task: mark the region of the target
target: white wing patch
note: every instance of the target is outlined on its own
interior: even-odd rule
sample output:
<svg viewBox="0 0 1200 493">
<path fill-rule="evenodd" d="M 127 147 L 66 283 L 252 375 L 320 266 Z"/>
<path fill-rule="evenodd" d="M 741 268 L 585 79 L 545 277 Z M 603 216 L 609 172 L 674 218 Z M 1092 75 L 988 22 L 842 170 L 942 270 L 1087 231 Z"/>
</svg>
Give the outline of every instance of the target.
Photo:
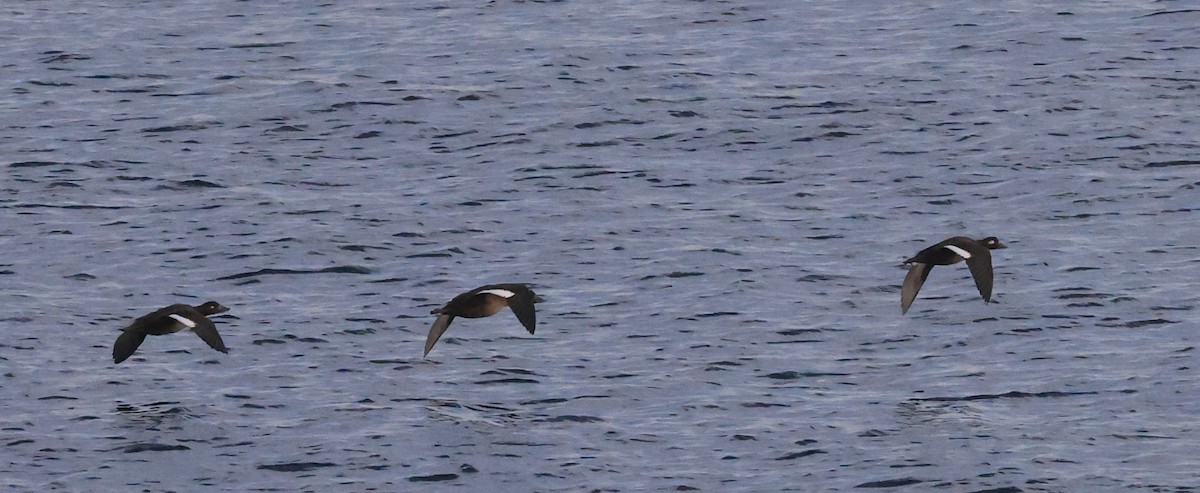
<svg viewBox="0 0 1200 493">
<path fill-rule="evenodd" d="M 187 318 L 177 314 L 169 314 L 168 317 L 172 318 L 181 323 L 188 328 L 191 329 L 196 327 L 196 323 L 193 321 Z"/>
<path fill-rule="evenodd" d="M 480 291 L 480 294 L 490 294 L 502 297 L 507 299 L 512 297 L 516 294 L 510 290 L 498 289 L 491 289 Z"/>
<path fill-rule="evenodd" d="M 952 245 L 947 245 L 943 247 L 952 251 L 964 259 L 969 259 L 973 256 L 969 252 L 959 247 Z"/>
</svg>

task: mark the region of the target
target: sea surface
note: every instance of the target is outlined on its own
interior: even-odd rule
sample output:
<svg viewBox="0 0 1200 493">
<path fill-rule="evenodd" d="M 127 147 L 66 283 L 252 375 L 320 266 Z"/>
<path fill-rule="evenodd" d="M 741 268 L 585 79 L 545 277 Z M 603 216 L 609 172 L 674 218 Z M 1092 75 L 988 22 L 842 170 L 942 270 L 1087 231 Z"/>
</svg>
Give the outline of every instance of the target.
<svg viewBox="0 0 1200 493">
<path fill-rule="evenodd" d="M 243 1 L 23 0 L 3 3 L 0 36 L 0 490 L 26 492 L 171 491 L 773 492 L 777 491 L 988 492 L 1200 491 L 1200 334 L 1200 11 L 1187 2 L 867 1 Z M 993 252 L 996 294 L 984 304 L 963 265 L 936 268 L 906 317 L 899 312 L 903 259 L 954 235 L 998 236 L 1009 248 Z M 527 334 L 508 310 L 486 319 L 458 319 L 428 357 L 421 356 L 433 309 L 472 287 L 499 282 L 527 282 L 541 297 L 536 334 Z M 216 353 L 189 332 L 148 339 L 130 360 L 114 366 L 110 349 L 121 327 L 162 306 L 211 300 L 232 308 L 214 319 L 231 353 Z"/>
</svg>

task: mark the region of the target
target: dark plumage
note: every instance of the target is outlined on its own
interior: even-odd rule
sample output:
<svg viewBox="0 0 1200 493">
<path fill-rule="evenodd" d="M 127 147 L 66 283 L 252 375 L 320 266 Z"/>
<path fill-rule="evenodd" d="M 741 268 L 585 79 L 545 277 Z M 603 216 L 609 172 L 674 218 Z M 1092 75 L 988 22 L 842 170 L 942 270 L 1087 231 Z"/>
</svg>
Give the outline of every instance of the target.
<svg viewBox="0 0 1200 493">
<path fill-rule="evenodd" d="M 902 285 L 902 314 L 906 313 L 920 290 L 934 265 L 952 265 L 965 259 L 980 294 L 985 302 L 990 302 L 993 284 L 993 273 L 990 250 L 1006 248 L 996 237 L 989 237 L 979 240 L 959 236 L 950 238 L 923 250 L 903 263 L 912 265 Z"/>
<path fill-rule="evenodd" d="M 455 317 L 478 318 L 494 315 L 506 306 L 510 307 L 518 319 L 531 335 L 536 331 L 536 316 L 534 304 L 544 301 L 525 285 L 512 283 L 488 285 L 480 287 L 457 296 L 440 308 L 434 310 L 430 313 L 439 315 L 429 331 L 424 352 L 426 356 L 448 327 Z"/>
<path fill-rule="evenodd" d="M 122 333 L 117 339 L 113 348 L 113 361 L 118 364 L 130 357 L 142 343 L 147 335 L 166 335 L 187 329 L 191 329 L 212 348 L 223 353 L 228 353 L 228 349 L 223 342 L 214 324 L 207 316 L 230 310 L 213 300 L 194 307 L 184 304 L 177 304 L 165 307 L 135 320 L 128 326 L 122 329 Z"/>
</svg>

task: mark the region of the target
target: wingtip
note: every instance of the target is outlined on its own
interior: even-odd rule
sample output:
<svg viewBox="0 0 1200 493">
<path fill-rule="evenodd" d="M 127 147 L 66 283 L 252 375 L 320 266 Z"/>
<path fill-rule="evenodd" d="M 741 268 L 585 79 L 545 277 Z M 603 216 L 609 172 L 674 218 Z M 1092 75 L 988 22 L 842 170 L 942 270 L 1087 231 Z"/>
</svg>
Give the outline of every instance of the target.
<svg viewBox="0 0 1200 493">
<path fill-rule="evenodd" d="M 453 320 L 455 316 L 443 313 L 439 315 L 431 327 L 426 341 L 424 354 L 426 357 L 446 331 Z"/>
</svg>

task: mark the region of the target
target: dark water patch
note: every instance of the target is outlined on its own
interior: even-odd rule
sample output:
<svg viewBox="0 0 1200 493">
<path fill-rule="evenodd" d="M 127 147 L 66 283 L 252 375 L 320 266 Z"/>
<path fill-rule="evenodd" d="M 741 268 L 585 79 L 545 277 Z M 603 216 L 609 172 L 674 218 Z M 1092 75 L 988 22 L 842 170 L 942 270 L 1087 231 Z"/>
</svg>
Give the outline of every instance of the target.
<svg viewBox="0 0 1200 493">
<path fill-rule="evenodd" d="M 843 276 L 830 275 L 824 274 L 811 274 L 804 276 L 797 279 L 798 282 L 826 282 L 838 280 L 843 278 Z"/>
<path fill-rule="evenodd" d="M 53 395 L 51 396 L 47 396 L 36 399 L 40 401 L 49 400 L 78 400 L 77 398 L 68 396 Z"/>
<path fill-rule="evenodd" d="M 184 188 L 226 188 L 222 185 L 205 180 L 195 179 L 186 180 L 177 182 L 177 185 Z"/>
<path fill-rule="evenodd" d="M 514 384 L 536 384 L 540 383 L 539 380 L 522 378 L 503 378 L 501 379 L 485 380 L 474 382 L 477 385 L 491 385 Z"/>
<path fill-rule="evenodd" d="M 251 344 L 256 346 L 271 345 L 286 344 L 286 341 L 278 339 L 270 338 L 268 339 L 257 339 L 253 340 Z"/>
<path fill-rule="evenodd" d="M 14 168 L 32 168 L 52 166 L 80 166 L 92 168 L 102 168 L 110 164 L 106 161 L 95 160 L 91 161 L 71 162 L 49 161 L 23 161 L 10 163 L 7 167 Z"/>
<path fill-rule="evenodd" d="M 233 280 L 268 275 L 293 274 L 316 274 L 335 273 L 358 274 L 368 274 L 373 271 L 365 267 L 349 265 L 347 266 L 337 266 L 313 270 L 309 269 L 285 269 L 269 268 L 217 278 L 218 281 L 225 280 Z"/>
<path fill-rule="evenodd" d="M 185 189 L 212 188 L 226 188 L 223 186 L 215 183 L 197 179 L 189 180 L 176 182 L 168 185 L 166 184 L 155 187 L 156 190 L 167 190 L 180 191 Z"/>
<path fill-rule="evenodd" d="M 71 210 L 117 210 L 131 208 L 126 206 L 109 206 L 82 204 L 47 204 L 31 203 L 29 204 L 15 204 L 9 207 L 21 209 L 44 208 L 53 208 Z"/>
<path fill-rule="evenodd" d="M 525 406 L 533 405 L 556 404 L 565 402 L 569 402 L 569 399 L 563 398 L 549 398 L 545 399 L 531 400 L 518 402 L 518 404 Z"/>
<path fill-rule="evenodd" d="M 809 450 L 801 451 L 788 454 L 775 458 L 775 460 L 782 461 L 788 461 L 797 459 L 813 455 L 821 454 L 825 454 L 829 453 L 820 449 L 811 449 Z"/>
<path fill-rule="evenodd" d="M 451 481 L 459 478 L 458 474 L 446 473 L 444 474 L 439 474 L 420 476 L 411 476 L 407 478 L 408 481 L 413 482 L 434 482 Z"/>
<path fill-rule="evenodd" d="M 125 453 L 136 453 L 150 451 L 165 451 L 186 450 L 190 450 L 189 447 L 182 445 L 171 445 L 155 443 L 143 443 L 126 446 L 121 450 Z"/>
<path fill-rule="evenodd" d="M 771 373 L 761 377 L 779 380 L 797 380 L 805 378 L 832 376 L 844 376 L 848 375 L 847 373 L 825 372 L 811 372 L 789 371 Z"/>
<path fill-rule="evenodd" d="M 791 140 L 794 142 L 811 142 L 819 140 L 831 140 L 860 135 L 860 134 L 842 131 L 833 131 L 804 137 L 798 137 Z"/>
<path fill-rule="evenodd" d="M 546 423 L 568 422 L 573 423 L 585 423 L 604 422 L 602 418 L 594 416 L 578 415 L 561 415 L 543 419 L 534 420 L 535 422 Z"/>
<path fill-rule="evenodd" d="M 373 283 L 385 283 L 383 284 L 404 282 L 409 280 L 409 278 L 389 278 L 383 279 L 368 281 L 368 282 Z"/>
<path fill-rule="evenodd" d="M 390 359 L 376 359 L 368 360 L 369 363 L 374 364 L 382 364 L 386 365 L 397 364 L 409 364 L 413 362 L 408 359 L 402 359 L 392 358 Z"/>
<path fill-rule="evenodd" d="M 86 273 L 80 273 L 65 277 L 63 278 L 67 279 L 79 281 L 84 281 L 95 280 L 97 277 Z"/>
<path fill-rule="evenodd" d="M 283 41 L 279 42 L 264 42 L 256 43 L 234 44 L 230 46 L 230 48 L 237 49 L 246 49 L 269 48 L 283 47 L 295 44 L 295 41 Z"/>
<path fill-rule="evenodd" d="M 787 404 L 778 403 L 756 402 L 744 402 L 739 404 L 740 407 L 749 409 L 764 408 L 789 407 L 791 406 Z"/>
<path fill-rule="evenodd" d="M 467 130 L 469 131 L 456 132 L 432 135 L 432 138 L 441 139 L 448 138 L 452 138 L 476 134 L 480 133 L 476 130 Z"/>
<path fill-rule="evenodd" d="M 710 318 L 714 317 L 737 316 L 741 314 L 738 312 L 733 312 L 719 311 L 717 312 L 711 312 L 696 314 L 695 317 L 698 318 Z"/>
<path fill-rule="evenodd" d="M 307 186 L 312 187 L 331 188 L 350 187 L 355 185 L 348 183 L 337 183 L 325 181 L 302 180 L 297 182 L 298 184 Z"/>
<path fill-rule="evenodd" d="M 368 106 L 381 106 L 386 107 L 399 105 L 396 103 L 385 101 L 349 101 L 347 102 L 331 104 L 330 108 L 331 110 L 344 109 L 351 109 L 359 105 Z"/>
<path fill-rule="evenodd" d="M 11 442 L 4 444 L 7 446 L 13 446 L 25 444 L 30 443 L 35 443 L 35 440 L 29 439 L 22 439 Z"/>
<path fill-rule="evenodd" d="M 515 368 L 499 368 L 497 369 L 488 371 L 483 373 L 484 375 L 495 374 L 505 374 L 534 375 L 538 375 L 535 372 L 527 370 Z"/>
<path fill-rule="evenodd" d="M 708 363 L 708 365 L 704 367 L 704 371 L 709 372 L 726 372 L 731 371 L 730 364 L 726 361 L 722 361 L 714 363 Z"/>
<path fill-rule="evenodd" d="M 1066 215 L 1062 214 L 1051 216 L 1050 220 L 1084 219 L 1096 217 L 1115 216 L 1119 216 L 1120 212 L 1109 212 L 1107 213 L 1100 213 L 1096 214 L 1088 213 L 1083 213 L 1071 215 Z"/>
<path fill-rule="evenodd" d="M 911 401 L 944 402 L 978 401 L 985 400 L 992 400 L 1016 398 L 1060 398 L 1087 395 L 1099 395 L 1098 391 L 1078 391 L 1074 392 L 1052 391 L 1038 392 L 1034 393 L 1018 391 L 1011 391 L 1001 394 L 979 394 L 960 397 L 942 397 L 912 398 Z"/>
<path fill-rule="evenodd" d="M 1137 18 L 1144 18 L 1157 16 L 1164 15 L 1168 15 L 1183 14 L 1200 12 L 1200 9 L 1180 9 L 1176 10 L 1168 10 L 1160 11 L 1136 17 Z"/>
<path fill-rule="evenodd" d="M 339 249 L 349 251 L 359 252 L 363 252 L 369 249 L 384 250 L 390 250 L 390 248 L 388 247 L 369 245 L 360 245 L 357 244 L 353 245 L 345 245 L 339 246 Z"/>
<path fill-rule="evenodd" d="M 1107 298 L 1112 296 L 1111 294 L 1103 293 L 1070 293 L 1056 296 L 1057 299 L 1070 299 L 1093 298 Z"/>
<path fill-rule="evenodd" d="M 323 339 L 312 337 L 301 337 L 289 334 L 283 335 L 283 338 L 291 340 L 298 342 L 307 343 L 327 343 L 328 341 Z"/>
<path fill-rule="evenodd" d="M 141 130 L 142 133 L 168 133 L 182 131 L 194 131 L 203 130 L 209 128 L 209 125 L 201 124 L 187 124 L 183 125 L 177 125 L 146 128 Z"/>
<path fill-rule="evenodd" d="M 616 373 L 618 374 L 602 375 L 601 378 L 608 379 L 619 379 L 636 377 L 636 374 L 622 373 Z"/>
<path fill-rule="evenodd" d="M 923 483 L 924 481 L 909 477 L 904 478 L 892 479 L 877 481 L 867 482 L 855 485 L 855 488 L 891 488 Z"/>
<path fill-rule="evenodd" d="M 266 464 L 257 466 L 257 469 L 264 470 L 268 470 L 282 472 L 303 472 L 321 468 L 337 466 L 337 464 L 326 462 L 295 462 L 293 463 L 288 463 Z"/>
<path fill-rule="evenodd" d="M 76 61 L 83 61 L 93 59 L 90 56 L 76 53 L 69 53 L 58 50 L 50 50 L 40 53 L 43 55 L 48 55 L 38 59 L 39 62 L 48 64 L 53 63 L 60 63 Z"/>
<path fill-rule="evenodd" d="M 825 341 L 821 339 L 817 339 L 808 338 L 804 339 L 793 339 L 782 341 L 769 341 L 765 344 L 772 345 L 780 345 L 801 344 L 805 344 L 820 343 Z"/>
<path fill-rule="evenodd" d="M 1148 326 L 1168 324 L 1179 323 L 1176 321 L 1172 321 L 1160 318 L 1151 319 L 1127 322 L 1126 326 L 1130 328 L 1138 328 Z"/>
<path fill-rule="evenodd" d="M 675 183 L 663 184 L 659 184 L 663 180 L 655 179 L 649 179 L 646 181 L 657 184 L 652 186 L 655 188 L 686 188 L 698 186 L 695 183 L 683 181 L 678 181 Z"/>
<path fill-rule="evenodd" d="M 1151 168 L 1171 167 L 1178 166 L 1185 166 L 1200 165 L 1200 160 L 1176 160 L 1172 161 L 1166 161 L 1147 163 L 1144 167 Z"/>
<path fill-rule="evenodd" d="M 1077 272 L 1082 271 L 1099 270 L 1102 268 L 1096 267 L 1080 266 L 1078 267 L 1072 267 L 1064 269 L 1064 272 Z"/>
<path fill-rule="evenodd" d="M 539 443 L 539 441 L 525 441 L 503 440 L 498 441 L 492 441 L 492 443 L 497 445 L 512 446 L 553 446 L 559 444 L 543 443 Z"/>
<path fill-rule="evenodd" d="M 665 274 L 665 277 L 670 278 L 678 278 L 699 276 L 703 276 L 705 274 L 702 272 L 683 272 L 677 271 Z"/>
<path fill-rule="evenodd" d="M 1119 439 L 1130 440 L 1141 440 L 1145 439 L 1154 440 L 1172 440 L 1179 439 L 1179 437 L 1161 435 L 1139 434 L 1132 435 L 1120 434 L 1113 434 L 1112 436 Z"/>
<path fill-rule="evenodd" d="M 803 334 L 816 333 L 822 332 L 822 329 L 789 329 L 787 330 L 777 331 L 776 333 L 783 336 L 795 336 Z"/>
<path fill-rule="evenodd" d="M 570 177 L 573 179 L 589 178 L 593 178 L 593 176 L 599 176 L 623 174 L 636 173 L 634 172 L 623 172 L 623 170 L 609 169 L 599 169 L 594 172 L 581 173 Z"/>
<path fill-rule="evenodd" d="M 997 488 L 982 490 L 976 490 L 967 493 L 1020 493 L 1024 491 L 1020 488 L 1014 487 L 1000 487 L 1002 488 Z"/>
<path fill-rule="evenodd" d="M 463 252 L 457 248 L 450 248 L 442 251 L 430 252 L 407 255 L 404 257 L 409 259 L 420 258 L 448 258 L 453 257 L 454 254 L 462 254 Z"/>
<path fill-rule="evenodd" d="M 51 82 L 33 79 L 32 79 L 27 82 L 32 85 L 46 87 L 73 87 L 77 84 L 66 82 Z"/>
</svg>

